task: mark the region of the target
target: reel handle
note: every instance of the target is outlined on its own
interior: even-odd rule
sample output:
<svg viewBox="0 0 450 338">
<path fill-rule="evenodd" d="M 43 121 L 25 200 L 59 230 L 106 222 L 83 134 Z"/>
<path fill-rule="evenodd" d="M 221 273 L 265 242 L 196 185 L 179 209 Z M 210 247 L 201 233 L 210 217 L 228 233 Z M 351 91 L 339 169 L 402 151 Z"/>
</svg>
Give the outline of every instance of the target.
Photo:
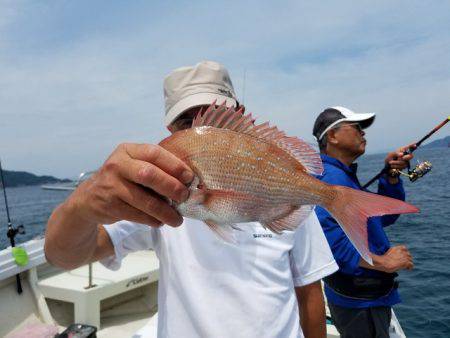
<svg viewBox="0 0 450 338">
<path fill-rule="evenodd" d="M 16 229 L 18 234 L 22 234 L 21 235 L 26 233 L 25 230 L 24 226 L 22 225 L 18 225 Z"/>
</svg>

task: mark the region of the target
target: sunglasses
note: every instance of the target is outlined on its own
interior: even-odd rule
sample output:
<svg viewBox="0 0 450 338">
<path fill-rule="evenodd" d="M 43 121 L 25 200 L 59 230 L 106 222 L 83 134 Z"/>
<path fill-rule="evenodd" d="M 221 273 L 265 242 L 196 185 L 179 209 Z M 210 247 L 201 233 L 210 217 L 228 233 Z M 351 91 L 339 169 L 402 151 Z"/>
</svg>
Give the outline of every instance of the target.
<svg viewBox="0 0 450 338">
<path fill-rule="evenodd" d="M 174 121 L 168 126 L 168 128 L 171 132 L 175 132 L 176 131 L 190 128 L 194 119 L 197 115 L 199 110 L 195 110 L 190 112 L 186 114 L 183 114 Z M 236 105 L 235 109 L 237 110 L 241 107 L 238 101 L 236 101 Z"/>
<path fill-rule="evenodd" d="M 186 117 L 184 118 L 179 118 L 172 123 L 171 126 L 173 128 L 177 130 L 184 129 L 191 127 L 194 117 Z"/>
<path fill-rule="evenodd" d="M 336 129 L 345 126 L 350 126 L 352 127 L 359 132 L 363 132 L 363 129 L 360 123 L 358 122 L 354 122 L 356 123 L 351 123 L 338 125 L 332 128 L 329 129 Z"/>
</svg>

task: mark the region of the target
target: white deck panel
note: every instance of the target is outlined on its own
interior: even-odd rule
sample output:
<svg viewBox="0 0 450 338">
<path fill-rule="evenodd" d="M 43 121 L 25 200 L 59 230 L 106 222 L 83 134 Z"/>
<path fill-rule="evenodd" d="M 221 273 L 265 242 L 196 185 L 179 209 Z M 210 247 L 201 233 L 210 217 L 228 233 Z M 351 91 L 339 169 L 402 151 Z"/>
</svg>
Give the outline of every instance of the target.
<svg viewBox="0 0 450 338">
<path fill-rule="evenodd" d="M 118 295 L 150 283 L 157 281 L 159 277 L 159 263 L 154 251 L 140 251 L 125 257 L 119 270 L 113 271 L 106 268 L 98 262 L 93 264 L 93 278 L 92 280 L 94 287 L 86 289 L 88 283 L 89 269 L 87 265 L 70 271 L 62 272 L 52 276 L 42 278 L 38 283 L 38 287 L 46 298 L 74 303 L 75 313 L 75 322 L 93 325 L 100 328 L 100 302 L 104 299 Z"/>
</svg>

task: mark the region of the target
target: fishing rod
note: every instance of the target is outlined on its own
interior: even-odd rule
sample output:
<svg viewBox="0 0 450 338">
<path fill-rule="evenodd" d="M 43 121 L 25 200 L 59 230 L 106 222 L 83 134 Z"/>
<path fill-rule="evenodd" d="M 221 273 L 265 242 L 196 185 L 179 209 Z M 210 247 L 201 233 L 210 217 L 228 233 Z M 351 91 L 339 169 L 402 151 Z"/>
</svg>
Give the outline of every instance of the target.
<svg viewBox="0 0 450 338">
<path fill-rule="evenodd" d="M 420 163 L 412 170 L 408 170 L 407 174 L 399 170 L 396 171 L 397 173 L 408 177 L 413 182 L 426 174 L 431 170 L 432 166 L 429 161 L 425 161 Z M 434 128 L 416 143 L 408 148 L 407 150 L 403 152 L 404 156 L 412 153 L 426 140 L 450 121 L 450 115 L 447 118 Z M 363 188 L 367 188 L 375 181 L 390 170 L 390 167 L 387 163 L 386 166 L 376 175 L 363 186 Z"/>
<path fill-rule="evenodd" d="M 12 224 L 10 217 L 7 196 L 6 191 L 6 187 L 4 182 L 4 178 L 3 171 L 1 164 L 1 159 L 0 161 L 0 171 L 1 183 L 2 185 L 5 204 L 8 224 L 7 236 L 10 240 L 11 247 L 14 248 L 15 246 L 15 236 L 18 234 L 23 234 L 25 233 L 23 225 L 19 225 L 16 229 Z M 20 276 L 19 272 L 16 276 L 17 291 L 20 295 L 22 292 L 22 288 Z"/>
</svg>

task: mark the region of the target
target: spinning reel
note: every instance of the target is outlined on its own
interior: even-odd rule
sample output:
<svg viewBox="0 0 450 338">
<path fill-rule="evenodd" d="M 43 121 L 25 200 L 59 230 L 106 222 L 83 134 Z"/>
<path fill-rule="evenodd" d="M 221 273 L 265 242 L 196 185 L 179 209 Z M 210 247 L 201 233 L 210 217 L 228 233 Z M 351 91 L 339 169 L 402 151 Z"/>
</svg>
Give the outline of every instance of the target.
<svg viewBox="0 0 450 338">
<path fill-rule="evenodd" d="M 391 169 L 389 174 L 392 176 L 397 176 L 402 175 L 408 177 L 411 182 L 414 182 L 425 175 L 431 171 L 432 167 L 432 166 L 431 162 L 427 161 L 422 161 L 424 162 L 419 162 L 412 170 L 409 168 L 407 173 L 397 169 Z"/>
</svg>

